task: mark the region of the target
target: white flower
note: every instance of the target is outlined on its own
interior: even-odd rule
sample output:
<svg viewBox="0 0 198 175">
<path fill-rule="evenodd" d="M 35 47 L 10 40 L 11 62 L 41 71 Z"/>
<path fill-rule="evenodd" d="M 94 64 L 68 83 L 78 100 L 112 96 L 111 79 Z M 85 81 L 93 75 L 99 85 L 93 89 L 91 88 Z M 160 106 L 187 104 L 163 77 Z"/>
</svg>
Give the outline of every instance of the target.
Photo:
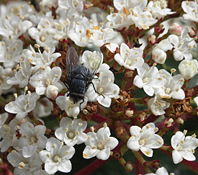
<svg viewBox="0 0 198 175">
<path fill-rule="evenodd" d="M 101 65 L 103 61 L 103 56 L 102 52 L 98 51 L 94 51 L 92 52 L 87 50 L 85 51 L 84 51 L 82 56 L 81 57 L 81 63 L 86 67 L 91 70 L 93 71 L 91 72 L 97 73 L 99 68 Z"/>
<path fill-rule="evenodd" d="M 9 40 L 12 39 L 16 39 L 23 34 L 32 26 L 32 22 L 27 19 L 27 15 L 28 16 L 33 14 L 29 13 L 31 10 L 32 12 L 32 7 L 26 2 L 21 2 L 17 3 L 11 3 L 7 6 L 1 6 L 0 15 L 0 35 L 1 35 Z M 28 12 L 23 12 L 27 10 Z"/>
<path fill-rule="evenodd" d="M 85 143 L 86 146 L 83 152 L 83 156 L 85 159 L 89 159 L 96 156 L 99 159 L 103 160 L 107 160 L 109 157 L 112 149 L 114 149 L 118 144 L 118 140 L 115 138 L 109 136 L 111 135 L 109 127 L 105 126 L 104 127 L 99 129 L 97 132 L 98 133 L 92 132 L 87 133 L 88 138 L 86 142 Z"/>
<path fill-rule="evenodd" d="M 130 49 L 125 43 L 122 43 L 120 47 L 120 54 L 117 53 L 114 57 L 115 60 L 122 66 L 123 66 L 128 69 L 133 70 L 136 68 L 140 67 L 144 63 L 143 54 L 143 50 L 140 48 L 134 48 Z"/>
<path fill-rule="evenodd" d="M 151 149 L 156 149 L 160 148 L 163 144 L 164 142 L 161 136 L 160 136 L 154 133 L 156 133 L 158 129 L 155 125 L 154 123 L 148 123 L 141 129 L 140 127 L 136 126 L 131 126 L 130 128 L 130 132 L 131 136 L 128 141 L 127 143 L 127 147 L 134 151 L 138 151 L 141 150 L 141 152 L 145 155 L 149 157 L 152 157 L 153 155 L 153 150 Z"/>
<path fill-rule="evenodd" d="M 56 47 L 59 41 L 59 40 L 63 39 L 67 37 L 67 33 L 69 22 L 70 24 L 69 20 L 65 19 L 66 20 L 54 20 L 52 16 L 53 15 L 47 15 L 49 16 L 42 17 L 37 27 L 33 27 L 28 30 L 29 34 L 32 38 L 36 40 L 37 44 L 38 44 L 46 49 L 50 49 L 55 50 Z"/>
<path fill-rule="evenodd" d="M 88 136 L 84 133 L 82 132 L 86 129 L 87 125 L 87 122 L 80 119 L 73 119 L 73 120 L 67 117 L 66 118 L 62 118 L 60 122 L 60 127 L 56 129 L 55 134 L 55 135 L 59 140 L 64 141 L 65 144 L 69 146 L 74 146 L 76 144 L 80 144 L 86 141 L 87 137 Z"/>
<path fill-rule="evenodd" d="M 93 84 L 94 85 L 90 85 L 87 91 L 86 96 L 88 97 L 89 101 L 96 101 L 96 100 L 102 105 L 105 107 L 110 107 L 111 103 L 111 98 L 117 98 L 119 93 L 119 87 L 115 84 L 114 83 L 114 74 L 109 70 L 109 66 L 106 64 L 102 64 L 99 71 L 99 78 L 97 79 L 92 80 Z"/>
<path fill-rule="evenodd" d="M 29 47 L 31 48 L 23 50 L 23 54 L 22 56 L 28 59 L 32 65 L 35 65 L 37 69 L 40 68 L 44 68 L 51 65 L 53 61 L 54 62 L 60 55 L 61 57 L 61 54 L 59 53 L 52 53 L 55 51 L 51 49 L 49 50 L 44 50 L 42 54 L 40 51 L 40 50 L 39 48 L 39 52 L 36 52 L 32 46 Z"/>
<path fill-rule="evenodd" d="M 10 89 L 11 87 L 12 86 L 8 84 L 7 81 L 8 80 L 11 75 L 12 77 L 13 71 L 12 73 L 12 69 L 8 68 L 3 68 L 5 67 L 0 66 L 0 96 L 3 92 L 4 94 L 4 91 Z"/>
<path fill-rule="evenodd" d="M 108 20 L 107 26 L 110 27 L 117 29 L 122 29 L 123 27 L 127 27 L 133 24 L 134 24 L 133 20 L 131 19 L 129 15 L 126 15 L 130 12 L 128 10 L 124 12 L 123 10 L 123 12 L 121 11 L 118 13 L 112 13 L 107 16 L 107 20 Z"/>
<path fill-rule="evenodd" d="M 3 113 L 1 114 L 0 115 L 0 128 L 3 126 L 6 121 L 8 117 L 8 113 Z"/>
<path fill-rule="evenodd" d="M 8 124 L 9 125 L 5 124 L 0 128 L 0 146 L 1 152 L 3 152 L 7 151 L 7 150 L 10 146 L 14 146 L 16 143 L 17 138 L 16 138 L 17 122 L 19 122 L 15 119 L 14 119 Z"/>
<path fill-rule="evenodd" d="M 35 154 L 30 158 L 24 158 L 21 153 L 22 152 L 18 152 L 14 150 L 8 154 L 7 159 L 12 166 L 15 167 L 14 172 L 15 175 L 43 175 L 47 175 L 47 173 L 42 172 L 42 166 L 41 168 L 42 161 L 40 159 L 38 154 L 37 153 Z M 36 172 L 40 172 L 37 174 L 36 173 Z"/>
<path fill-rule="evenodd" d="M 189 60 L 192 59 L 192 55 L 191 52 L 194 47 L 196 47 L 196 42 L 189 36 L 187 28 L 186 30 L 185 28 L 182 32 L 181 36 L 174 35 L 170 35 L 168 38 L 169 42 L 170 41 L 174 48 L 173 53 L 173 55 L 176 61 L 180 61 L 184 58 Z"/>
<path fill-rule="evenodd" d="M 151 1 L 149 2 L 147 7 L 148 9 L 152 14 L 152 16 L 158 19 L 162 18 L 167 15 L 173 14 L 175 12 L 171 12 L 171 9 L 167 8 L 168 4 L 166 0 L 158 0 L 156 1 Z"/>
<path fill-rule="evenodd" d="M 80 12 L 82 11 L 84 7 L 84 3 L 82 2 L 85 0 L 58 0 L 59 7 L 64 8 L 66 10 L 71 10 L 71 9 L 75 11 Z"/>
<path fill-rule="evenodd" d="M 40 70 L 36 73 L 30 78 L 30 84 L 36 89 L 36 93 L 40 95 L 46 94 L 48 98 L 52 98 L 53 99 L 57 96 L 58 92 L 62 90 L 63 86 L 60 82 L 60 78 L 62 73 L 62 71 L 60 67 L 54 67 L 51 69 L 50 67 L 46 67 L 44 70 Z"/>
<path fill-rule="evenodd" d="M 157 173 L 148 173 L 144 175 L 169 175 L 166 169 L 167 168 L 162 167 L 160 168 L 158 168 L 156 172 Z M 174 175 L 173 173 L 172 175 Z M 170 175 L 171 175 L 171 174 L 170 173 Z"/>
<path fill-rule="evenodd" d="M 46 127 L 42 125 L 39 125 L 35 126 L 31 123 L 30 122 L 26 122 L 21 125 L 19 131 L 21 135 L 19 141 L 18 140 L 18 145 L 21 149 L 22 147 L 22 153 L 25 158 L 31 157 L 37 152 L 43 149 L 44 148 L 47 141 L 47 137 L 44 136 L 46 129 Z"/>
<path fill-rule="evenodd" d="M 33 71 L 32 67 L 28 59 L 21 59 L 19 64 L 16 67 L 17 71 L 18 70 L 14 75 L 13 77 L 9 78 L 8 77 L 7 83 L 11 85 L 19 85 L 19 87 L 22 87 L 20 88 L 27 86 L 29 82 L 29 79 Z"/>
<path fill-rule="evenodd" d="M 44 98 L 39 99 L 36 104 L 36 106 L 33 111 L 34 116 L 37 117 L 45 117 L 50 115 L 53 109 L 53 104 L 48 98 L 44 97 Z"/>
<path fill-rule="evenodd" d="M 109 27 L 118 28 L 128 27 L 133 24 L 135 24 L 135 26 L 141 29 L 147 29 L 157 21 L 152 15 L 147 8 L 147 5 L 148 1 L 146 0 L 137 1 L 125 0 L 113 0 L 115 8 L 118 10 L 118 13 L 113 13 L 107 16 L 107 20 L 109 21 L 107 24 Z"/>
<path fill-rule="evenodd" d="M 1 49 L 0 56 L 0 62 L 4 63 L 4 66 L 7 67 L 11 67 L 11 68 L 17 64 L 15 63 L 17 63 L 20 56 L 22 52 L 23 47 L 23 43 L 22 41 L 17 39 L 12 39 L 14 40 L 6 39 L 8 40 L 0 41 L 0 51 Z"/>
<path fill-rule="evenodd" d="M 32 94 L 21 95 L 17 97 L 15 101 L 9 102 L 9 103 L 5 105 L 5 110 L 10 113 L 15 114 L 16 114 L 16 118 L 18 119 L 22 119 L 30 112 L 34 109 L 36 105 L 36 101 L 39 99 L 39 95 L 38 95 L 35 93 L 30 93 Z"/>
<path fill-rule="evenodd" d="M 149 99 L 148 104 L 148 108 L 151 110 L 154 115 L 161 115 L 165 114 L 165 111 L 164 110 L 168 108 L 170 105 L 171 104 L 167 102 L 156 96 L 153 98 Z"/>
<path fill-rule="evenodd" d="M 48 7 L 48 9 L 46 10 L 48 10 L 53 7 L 57 7 L 58 2 L 57 4 L 58 0 L 49 0 L 51 1 L 47 0 L 41 0 L 40 3 L 39 3 L 43 10 L 43 7 Z"/>
<path fill-rule="evenodd" d="M 59 107 L 61 110 L 65 110 L 65 112 L 66 112 L 68 116 L 76 118 L 78 114 L 79 114 L 81 109 L 82 109 L 86 106 L 87 102 L 87 98 L 85 97 L 84 96 L 84 101 L 81 100 L 76 103 L 74 103 L 72 99 L 67 95 L 69 94 L 65 94 L 65 96 L 59 96 L 56 98 L 56 102 Z"/>
<path fill-rule="evenodd" d="M 142 66 L 137 69 L 138 75 L 136 75 L 134 79 L 133 84 L 139 88 L 143 88 L 146 94 L 150 96 L 152 96 L 154 95 L 154 91 L 155 89 L 153 88 L 157 88 L 161 86 L 161 84 L 160 83 L 156 83 L 157 81 L 159 71 L 158 71 L 157 67 L 154 66 L 150 67 L 145 62 Z"/>
<path fill-rule="evenodd" d="M 49 139 L 48 140 L 46 146 L 46 150 L 40 151 L 39 155 L 40 155 L 41 160 L 45 163 L 45 167 L 44 165 L 45 171 L 49 174 L 53 174 L 59 171 L 67 173 L 71 171 L 72 167 L 72 165 L 69 159 L 71 159 L 75 152 L 75 151 L 74 147 L 70 147 L 66 145 L 63 145 L 63 143 L 56 139 L 52 137 Z"/>
<path fill-rule="evenodd" d="M 198 3 L 196 0 L 194 1 L 183 1 L 182 4 L 182 9 L 187 13 L 183 15 L 184 19 L 189 20 L 196 22 L 198 22 L 198 17 L 197 19 L 198 13 Z"/>
<path fill-rule="evenodd" d="M 185 98 L 185 94 L 183 89 L 181 89 L 184 83 L 184 79 L 181 74 L 178 74 L 172 77 L 173 76 L 167 76 L 166 83 L 160 88 L 159 88 L 156 90 L 156 94 L 160 96 L 161 98 L 170 99 L 170 98 L 177 99 L 183 99 Z"/>
<path fill-rule="evenodd" d="M 157 20 L 152 16 L 151 12 L 147 11 L 142 11 L 141 13 L 139 8 L 135 8 L 134 10 L 133 8 L 133 15 L 131 17 L 136 27 L 138 27 L 140 29 L 145 29 L 143 30 L 150 29 L 148 28 L 157 22 Z"/>
<path fill-rule="evenodd" d="M 178 131 L 172 136 L 171 141 L 171 146 L 172 146 L 174 150 L 172 151 L 172 155 L 173 161 L 176 165 L 184 159 L 190 161 L 194 161 L 196 159 L 194 155 L 193 154 L 198 145 L 198 140 L 194 135 L 192 136 L 185 136 L 185 133 L 181 132 L 182 131 Z"/>
<path fill-rule="evenodd" d="M 198 106 L 198 96 L 194 98 L 194 100 L 197 106 Z"/>
<path fill-rule="evenodd" d="M 179 65 L 178 67 L 181 74 L 185 80 L 189 80 L 190 79 L 198 73 L 198 61 L 195 59 L 191 59 L 193 60 L 182 60 Z"/>
<path fill-rule="evenodd" d="M 152 51 L 152 58 L 156 63 L 163 64 L 165 63 L 167 57 L 166 52 L 165 52 L 161 49 L 156 47 L 156 49 L 155 47 Z"/>
<path fill-rule="evenodd" d="M 85 17 L 77 17 L 73 22 L 68 32 L 68 35 L 71 40 L 75 42 L 75 44 L 81 47 L 87 47 L 91 48 L 100 47 L 105 44 L 108 43 L 120 44 L 123 40 L 120 34 L 112 29 L 110 28 L 104 28 L 104 26 L 101 26 L 97 20 L 98 19 L 89 19 Z"/>
</svg>

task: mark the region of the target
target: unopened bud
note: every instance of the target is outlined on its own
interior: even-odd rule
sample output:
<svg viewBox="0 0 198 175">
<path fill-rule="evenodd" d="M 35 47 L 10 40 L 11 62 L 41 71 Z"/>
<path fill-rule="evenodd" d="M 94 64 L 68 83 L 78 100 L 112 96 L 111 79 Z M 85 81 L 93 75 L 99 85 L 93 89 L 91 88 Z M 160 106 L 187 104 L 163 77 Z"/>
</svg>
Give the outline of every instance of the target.
<svg viewBox="0 0 198 175">
<path fill-rule="evenodd" d="M 154 35 L 152 35 L 148 37 L 148 41 L 152 44 L 155 44 L 156 42 L 156 36 Z"/>
<path fill-rule="evenodd" d="M 170 119 L 168 119 L 165 123 L 167 127 L 171 127 L 174 121 L 171 117 Z"/>
<path fill-rule="evenodd" d="M 181 118 L 178 118 L 176 121 L 178 122 L 176 123 L 183 124 L 184 122 L 185 121 Z"/>
<path fill-rule="evenodd" d="M 55 99 L 57 97 L 58 93 L 58 88 L 56 86 L 50 85 L 49 85 L 46 90 L 46 96 L 51 99 Z"/>
<path fill-rule="evenodd" d="M 154 48 L 152 51 L 152 58 L 156 63 L 163 64 L 165 63 L 167 56 L 167 55 L 162 49 L 158 48 Z"/>
<path fill-rule="evenodd" d="M 174 23 L 169 27 L 169 31 L 172 35 L 173 34 L 180 36 L 182 32 L 183 29 L 182 26 L 177 23 Z"/>
<path fill-rule="evenodd" d="M 132 163 L 128 162 L 127 162 L 125 166 L 126 170 L 128 171 L 132 171 L 133 170 L 133 166 Z"/>
<path fill-rule="evenodd" d="M 127 109 L 125 113 L 126 116 L 128 117 L 132 117 L 134 113 L 134 111 L 130 109 Z"/>
</svg>

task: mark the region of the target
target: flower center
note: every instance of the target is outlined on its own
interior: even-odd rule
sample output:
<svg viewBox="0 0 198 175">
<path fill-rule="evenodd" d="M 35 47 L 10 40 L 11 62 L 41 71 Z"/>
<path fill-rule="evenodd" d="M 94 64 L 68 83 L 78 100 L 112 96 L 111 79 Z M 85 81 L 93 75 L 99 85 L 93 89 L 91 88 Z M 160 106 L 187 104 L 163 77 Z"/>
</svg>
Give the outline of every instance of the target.
<svg viewBox="0 0 198 175">
<path fill-rule="evenodd" d="M 67 136 L 69 139 L 73 139 L 76 135 L 75 132 L 71 131 L 69 131 L 68 133 L 67 131 Z"/>
<path fill-rule="evenodd" d="M 104 149 L 104 144 L 102 143 L 98 143 L 97 145 L 97 149 L 102 150 Z"/>
<path fill-rule="evenodd" d="M 61 157 L 59 155 L 55 155 L 52 160 L 56 163 L 61 162 Z"/>
<path fill-rule="evenodd" d="M 145 139 L 140 139 L 139 142 L 140 145 L 145 145 L 145 141 L 146 143 Z"/>
<path fill-rule="evenodd" d="M 33 143 L 37 143 L 38 140 L 36 136 L 32 136 L 30 139 L 30 141 L 33 145 Z"/>
</svg>

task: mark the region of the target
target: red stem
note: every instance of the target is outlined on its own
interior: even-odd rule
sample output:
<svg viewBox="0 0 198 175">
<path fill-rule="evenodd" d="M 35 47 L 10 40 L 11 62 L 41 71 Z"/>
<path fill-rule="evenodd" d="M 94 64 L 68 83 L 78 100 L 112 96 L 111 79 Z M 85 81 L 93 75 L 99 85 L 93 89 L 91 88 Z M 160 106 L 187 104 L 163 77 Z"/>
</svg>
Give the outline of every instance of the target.
<svg viewBox="0 0 198 175">
<path fill-rule="evenodd" d="M 105 164 L 109 159 L 104 161 L 105 160 L 98 160 L 98 159 L 94 161 L 87 166 L 78 171 L 79 172 L 74 173 L 74 175 L 90 175 L 92 173 L 98 168 Z"/>
</svg>

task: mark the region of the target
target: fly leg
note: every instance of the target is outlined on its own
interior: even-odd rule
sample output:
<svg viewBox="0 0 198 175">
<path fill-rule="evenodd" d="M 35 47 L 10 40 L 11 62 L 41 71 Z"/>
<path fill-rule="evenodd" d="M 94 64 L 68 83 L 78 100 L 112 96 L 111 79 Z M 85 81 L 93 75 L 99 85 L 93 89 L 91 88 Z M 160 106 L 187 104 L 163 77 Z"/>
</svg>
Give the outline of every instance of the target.
<svg viewBox="0 0 198 175">
<path fill-rule="evenodd" d="M 104 97 L 102 98 L 105 98 L 105 96 L 97 91 L 93 83 L 94 82 L 90 82 L 91 86 L 92 85 L 95 92 L 100 95 Z"/>
<path fill-rule="evenodd" d="M 84 98 L 83 98 L 79 105 L 80 111 L 82 110 L 81 106 L 84 102 Z"/>
</svg>

